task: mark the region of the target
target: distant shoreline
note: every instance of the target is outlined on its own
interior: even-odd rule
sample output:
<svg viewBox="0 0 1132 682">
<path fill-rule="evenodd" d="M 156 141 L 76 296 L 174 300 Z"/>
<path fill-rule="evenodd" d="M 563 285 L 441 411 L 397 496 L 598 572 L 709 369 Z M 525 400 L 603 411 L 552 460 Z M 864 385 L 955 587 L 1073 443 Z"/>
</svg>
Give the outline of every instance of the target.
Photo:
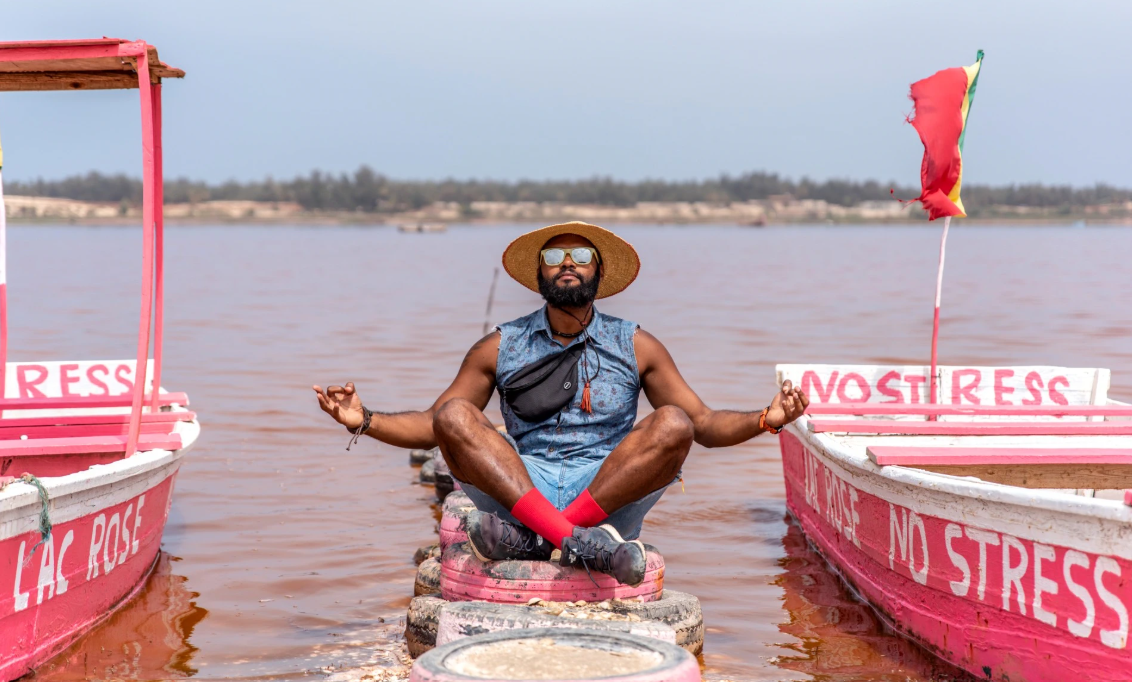
<svg viewBox="0 0 1132 682">
<path fill-rule="evenodd" d="M 423 227 L 455 225 L 553 224 L 573 220 L 612 225 L 734 225 L 750 227 L 797 225 L 891 225 L 927 224 L 926 216 L 916 203 L 892 201 L 869 201 L 850 206 L 782 197 L 773 199 L 723 203 L 701 202 L 640 202 L 631 206 L 620 206 L 550 202 L 436 202 L 416 210 L 394 213 L 335 211 L 309 211 L 292 202 L 224 201 L 166 204 L 164 213 L 166 225 L 221 225 L 388 226 Z M 64 224 L 101 226 L 141 224 L 140 207 L 119 203 L 87 202 L 67 199 L 12 195 L 4 197 L 10 224 Z M 1132 226 L 1132 202 L 1091 206 L 1073 212 L 1017 206 L 992 207 L 963 220 L 967 224 L 1006 225 L 1056 225 L 1099 224 Z"/>
<path fill-rule="evenodd" d="M 321 228 L 343 227 L 399 229 L 400 223 L 377 220 L 373 221 L 338 219 L 315 215 L 290 220 L 218 219 L 165 219 L 166 227 L 298 227 Z M 596 223 L 608 226 L 684 227 L 733 227 L 751 229 L 792 227 L 797 228 L 830 227 L 931 227 L 942 225 L 942 221 L 870 221 L 817 221 L 771 222 L 759 226 L 726 221 L 698 222 L 602 221 Z M 1124 219 L 1070 219 L 1057 218 L 1003 219 L 963 218 L 952 227 L 1055 227 L 1076 228 L 1091 227 L 1132 228 L 1132 220 Z M 7 226 L 22 228 L 47 227 L 137 228 L 141 226 L 141 221 L 125 219 L 63 219 L 51 218 L 31 219 L 9 218 Z M 464 221 L 442 224 L 444 228 L 492 227 L 496 226 L 553 224 L 570 220 L 565 219 L 552 221 L 494 221 L 490 220 Z"/>
</svg>

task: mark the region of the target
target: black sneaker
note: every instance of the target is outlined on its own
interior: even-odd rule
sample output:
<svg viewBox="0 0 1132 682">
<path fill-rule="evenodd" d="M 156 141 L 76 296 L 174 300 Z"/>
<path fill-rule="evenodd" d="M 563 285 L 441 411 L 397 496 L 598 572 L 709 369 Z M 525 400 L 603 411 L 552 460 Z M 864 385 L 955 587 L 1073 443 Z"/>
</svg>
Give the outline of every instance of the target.
<svg viewBox="0 0 1132 682">
<path fill-rule="evenodd" d="M 544 561 L 549 559 L 554 548 L 549 542 L 534 532 L 524 527 L 515 525 L 501 519 L 494 514 L 474 510 L 467 516 L 466 527 L 470 546 L 473 552 L 481 561 L 524 560 Z"/>
<path fill-rule="evenodd" d="M 575 528 L 573 536 L 564 539 L 560 562 L 562 566 L 584 566 L 587 571 L 594 570 L 611 575 L 621 583 L 632 586 L 637 586 L 643 581 L 646 570 L 646 554 L 644 546 L 640 541 L 625 541 L 613 526 L 607 524 L 592 528 Z"/>
</svg>

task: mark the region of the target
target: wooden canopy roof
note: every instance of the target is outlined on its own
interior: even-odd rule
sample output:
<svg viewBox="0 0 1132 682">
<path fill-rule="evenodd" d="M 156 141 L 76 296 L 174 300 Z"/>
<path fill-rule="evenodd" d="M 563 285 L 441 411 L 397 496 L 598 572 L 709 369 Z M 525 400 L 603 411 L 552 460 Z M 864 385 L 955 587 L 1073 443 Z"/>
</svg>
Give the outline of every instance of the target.
<svg viewBox="0 0 1132 682">
<path fill-rule="evenodd" d="M 0 91 L 34 91 L 124 89 L 138 88 L 138 59 L 145 54 L 151 83 L 160 83 L 162 78 L 183 78 L 185 71 L 170 67 L 159 60 L 156 48 L 141 41 L 133 41 L 111 38 L 88 40 L 0 42 Z"/>
</svg>

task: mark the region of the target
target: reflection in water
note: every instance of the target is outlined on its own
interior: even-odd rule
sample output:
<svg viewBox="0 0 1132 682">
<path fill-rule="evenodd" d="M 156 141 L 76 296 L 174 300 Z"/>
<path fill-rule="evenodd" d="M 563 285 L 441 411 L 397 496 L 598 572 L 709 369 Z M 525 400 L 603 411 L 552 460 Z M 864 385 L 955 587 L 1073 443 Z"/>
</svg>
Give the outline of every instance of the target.
<svg viewBox="0 0 1132 682">
<path fill-rule="evenodd" d="M 774 582 L 784 590 L 784 604 L 790 619 L 778 626 L 781 631 L 794 637 L 799 641 L 784 646 L 799 655 L 777 657 L 774 663 L 785 669 L 808 674 L 822 682 L 857 682 L 862 679 L 890 682 L 973 682 L 974 678 L 938 660 L 909 641 L 892 633 L 867 605 L 857 600 L 809 544 L 797 523 L 789 518 L 786 534 L 782 541 L 786 556 L 779 561 L 785 572 Z"/>
<path fill-rule="evenodd" d="M 188 642 L 195 627 L 208 613 L 206 609 L 197 606 L 195 601 L 200 595 L 185 588 L 186 578 L 174 573 L 173 564 L 180 560 L 161 551 L 154 569 L 139 595 L 67 650 L 39 669 L 35 674 L 36 679 L 55 681 L 101 679 L 174 679 L 194 676 L 198 671 L 189 664 L 197 649 Z"/>
</svg>

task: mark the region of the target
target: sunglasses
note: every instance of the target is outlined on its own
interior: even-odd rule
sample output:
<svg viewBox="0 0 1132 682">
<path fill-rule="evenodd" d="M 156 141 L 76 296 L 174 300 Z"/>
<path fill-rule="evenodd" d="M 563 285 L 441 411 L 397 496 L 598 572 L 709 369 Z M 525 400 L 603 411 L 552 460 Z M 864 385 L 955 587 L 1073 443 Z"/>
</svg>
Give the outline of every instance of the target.
<svg viewBox="0 0 1132 682">
<path fill-rule="evenodd" d="M 560 265 L 564 262 L 566 255 L 569 255 L 572 261 L 578 265 L 587 265 L 596 257 L 596 250 L 588 247 L 575 247 L 570 249 L 556 248 L 543 249 L 540 253 L 544 263 L 549 266 L 556 266 Z"/>
</svg>

